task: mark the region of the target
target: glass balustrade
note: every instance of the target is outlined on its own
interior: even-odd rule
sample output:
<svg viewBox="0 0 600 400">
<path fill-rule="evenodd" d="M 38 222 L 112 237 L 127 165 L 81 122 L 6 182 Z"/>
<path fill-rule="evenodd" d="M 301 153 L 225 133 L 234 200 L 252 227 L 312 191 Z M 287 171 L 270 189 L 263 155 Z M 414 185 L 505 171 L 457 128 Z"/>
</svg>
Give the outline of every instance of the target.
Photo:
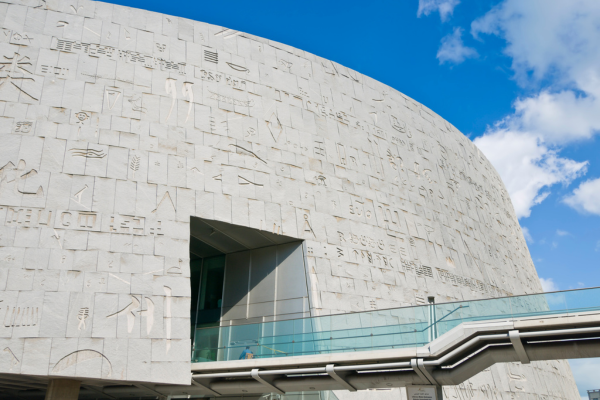
<svg viewBox="0 0 600 400">
<path fill-rule="evenodd" d="M 423 346 L 464 322 L 471 322 L 545 316 L 561 314 L 567 315 L 600 310 L 600 288 L 577 290 L 437 304 L 343 314 L 241 325 L 201 328 L 195 328 L 191 362 L 227 361 L 248 358 L 266 358 L 403 348 Z"/>
</svg>

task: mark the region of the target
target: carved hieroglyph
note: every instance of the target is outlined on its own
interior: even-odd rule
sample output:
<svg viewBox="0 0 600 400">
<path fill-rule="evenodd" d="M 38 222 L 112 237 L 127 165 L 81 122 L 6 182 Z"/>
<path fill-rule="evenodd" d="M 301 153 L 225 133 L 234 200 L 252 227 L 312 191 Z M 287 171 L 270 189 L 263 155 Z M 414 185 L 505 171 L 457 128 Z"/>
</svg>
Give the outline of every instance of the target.
<svg viewBox="0 0 600 400">
<path fill-rule="evenodd" d="M 0 339 L 4 340 L 0 360 L 0 373 L 14 373 L 160 383 L 190 384 L 190 280 L 189 258 L 190 216 L 226 222 L 305 240 L 309 303 L 294 316 L 322 315 L 422 304 L 432 295 L 439 302 L 538 292 L 542 289 L 507 192 L 496 171 L 476 147 L 452 125 L 423 105 L 383 84 L 336 63 L 290 47 L 235 30 L 100 2 L 20 2 L 9 0 L 0 12 L 0 320 Z M 570 399 L 578 397 L 567 363 L 549 362 L 529 365 L 496 365 L 456 388 L 447 388 L 446 397 L 453 399 Z M 371 391 L 357 393 L 363 398 L 378 398 L 386 393 Z"/>
</svg>

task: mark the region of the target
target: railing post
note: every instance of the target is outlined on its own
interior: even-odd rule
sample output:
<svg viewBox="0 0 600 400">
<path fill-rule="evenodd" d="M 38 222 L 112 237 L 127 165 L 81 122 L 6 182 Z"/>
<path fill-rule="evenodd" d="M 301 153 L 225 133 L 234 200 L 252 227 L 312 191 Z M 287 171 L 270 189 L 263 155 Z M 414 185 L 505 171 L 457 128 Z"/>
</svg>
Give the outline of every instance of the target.
<svg viewBox="0 0 600 400">
<path fill-rule="evenodd" d="M 435 298 L 434 296 L 430 296 L 428 297 L 429 307 L 429 329 L 430 327 L 429 336 L 429 342 L 430 342 L 437 338 L 437 326 L 435 303 Z"/>
</svg>

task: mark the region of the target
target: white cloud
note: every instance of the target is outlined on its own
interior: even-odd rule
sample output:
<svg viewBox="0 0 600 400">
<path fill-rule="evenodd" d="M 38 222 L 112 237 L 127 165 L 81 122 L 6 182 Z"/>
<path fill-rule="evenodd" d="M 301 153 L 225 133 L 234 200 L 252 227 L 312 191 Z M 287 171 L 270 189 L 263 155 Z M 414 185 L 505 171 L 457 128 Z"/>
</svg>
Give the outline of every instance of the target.
<svg viewBox="0 0 600 400">
<path fill-rule="evenodd" d="M 534 243 L 534 240 L 529 231 L 527 227 L 523 227 L 523 226 L 521 227 L 524 237 L 529 244 Z"/>
<path fill-rule="evenodd" d="M 567 231 L 561 230 L 562 229 L 557 229 L 556 234 L 559 236 L 566 236 L 571 234 Z"/>
<path fill-rule="evenodd" d="M 581 212 L 600 215 L 600 178 L 588 180 L 580 184 L 578 188 L 574 189 L 572 194 L 564 199 L 564 202 L 573 208 Z"/>
<path fill-rule="evenodd" d="M 424 14 L 426 17 L 433 12 L 439 12 L 440 16 L 442 22 L 445 22 L 453 13 L 454 8 L 459 4 L 460 4 L 460 0 L 419 0 L 419 5 L 417 15 L 419 17 Z"/>
<path fill-rule="evenodd" d="M 462 39 L 462 28 L 457 27 L 453 29 L 453 33 L 447 35 L 441 39 L 441 45 L 437 53 L 437 57 L 441 65 L 447 62 L 458 64 L 466 60 L 464 59 L 477 57 L 478 55 L 477 51 L 473 48 L 465 46 Z"/>
<path fill-rule="evenodd" d="M 563 84 L 573 83 L 589 92 L 599 94 L 598 90 L 590 90 L 594 87 L 600 88 L 598 68 L 600 39 L 600 26 L 597 22 L 600 18 L 600 3 L 596 0 L 554 0 L 551 7 L 546 0 L 505 0 L 471 24 L 471 32 L 476 37 L 481 33 L 502 36 L 507 42 L 505 53 L 513 59 L 513 68 L 521 79 L 526 79 L 529 72 L 533 72 L 533 78 L 538 80 L 550 76 Z"/>
<path fill-rule="evenodd" d="M 547 0 L 504 0 L 491 10 L 471 24 L 471 32 L 476 39 L 483 34 L 495 35 L 506 40 L 505 54 L 512 58 L 512 67 L 519 84 L 530 89 L 539 88 L 537 93 L 514 101 L 514 112 L 490 128 L 479 143 L 487 145 L 486 154 L 504 178 L 520 216 L 528 216 L 532 206 L 540 203 L 547 196 L 552 185 L 559 183 L 568 184 L 576 177 L 585 173 L 585 164 L 558 156 L 560 152 L 570 143 L 589 139 L 600 132 L 600 42 L 600 2 L 596 0 L 555 0 L 549 7 Z M 592 203 L 591 187 L 580 187 L 578 191 L 564 201 L 582 211 L 600 214 L 600 202 Z M 523 179 L 516 177 L 512 166 L 518 162 L 508 143 L 500 143 L 508 139 L 530 144 L 524 150 L 517 150 L 525 159 L 526 168 Z M 501 144 L 504 151 L 495 151 L 491 144 Z M 525 182 L 529 177 L 533 182 Z M 518 143 L 512 147 L 518 149 Z M 593 198 L 600 199 L 600 194 Z"/>
<path fill-rule="evenodd" d="M 544 292 L 548 292 L 559 291 L 558 287 L 554 282 L 552 278 L 544 279 L 545 278 L 540 278 L 541 285 Z"/>
<path fill-rule="evenodd" d="M 586 171 L 587 163 L 559 157 L 555 151 L 545 146 L 541 139 L 533 134 L 497 128 L 498 129 L 488 131 L 484 136 L 476 138 L 474 142 L 482 151 L 494 166 L 502 178 L 511 197 L 518 218 L 526 217 L 530 215 L 532 207 L 542 202 L 549 194 L 548 188 L 556 183 L 568 184 L 574 179 Z"/>
<path fill-rule="evenodd" d="M 534 131 L 540 134 L 548 142 L 561 144 L 590 138 L 600 130 L 600 100 L 592 95 L 576 95 L 571 89 L 554 93 L 543 91 L 535 96 L 524 99 L 519 99 L 514 103 L 515 115 L 510 118 L 509 123 L 514 128 L 527 131 Z"/>
<path fill-rule="evenodd" d="M 510 128 L 539 133 L 547 143 L 565 143 L 589 138 L 600 131 L 600 38 L 600 3 L 596 0 L 555 0 L 550 8 L 546 0 L 505 0 L 471 24 L 471 32 L 476 38 L 481 34 L 491 34 L 503 37 L 508 42 L 504 52 L 512 58 L 512 66 L 520 83 L 524 85 L 538 83 L 544 78 L 552 83 L 538 94 L 515 102 L 515 113 L 508 121 Z"/>
<path fill-rule="evenodd" d="M 587 359 L 582 359 L 568 360 L 580 394 L 583 400 L 588 400 L 587 390 L 596 389 L 600 388 L 598 381 L 598 371 L 600 371 L 600 358 L 591 358 Z"/>
</svg>

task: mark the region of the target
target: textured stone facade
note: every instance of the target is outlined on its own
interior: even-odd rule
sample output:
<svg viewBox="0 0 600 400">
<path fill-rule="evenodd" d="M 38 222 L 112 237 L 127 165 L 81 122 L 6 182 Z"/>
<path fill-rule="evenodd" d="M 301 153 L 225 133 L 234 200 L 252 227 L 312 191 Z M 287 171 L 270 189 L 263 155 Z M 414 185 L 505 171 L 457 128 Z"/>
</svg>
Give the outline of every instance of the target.
<svg viewBox="0 0 600 400">
<path fill-rule="evenodd" d="M 0 5 L 0 312 L 0 372 L 25 374 L 189 384 L 190 356 L 189 216 L 218 220 L 304 239 L 308 250 L 310 311 L 315 315 L 423 304 L 430 295 L 438 302 L 538 292 L 541 287 L 507 192 L 497 173 L 476 147 L 450 124 L 424 106 L 385 85 L 335 63 L 288 46 L 218 26 L 100 2 L 57 0 L 3 1 Z M 567 364 L 560 362 L 495 366 L 458 388 L 447 388 L 448 399 L 572 399 L 578 396 Z"/>
</svg>

